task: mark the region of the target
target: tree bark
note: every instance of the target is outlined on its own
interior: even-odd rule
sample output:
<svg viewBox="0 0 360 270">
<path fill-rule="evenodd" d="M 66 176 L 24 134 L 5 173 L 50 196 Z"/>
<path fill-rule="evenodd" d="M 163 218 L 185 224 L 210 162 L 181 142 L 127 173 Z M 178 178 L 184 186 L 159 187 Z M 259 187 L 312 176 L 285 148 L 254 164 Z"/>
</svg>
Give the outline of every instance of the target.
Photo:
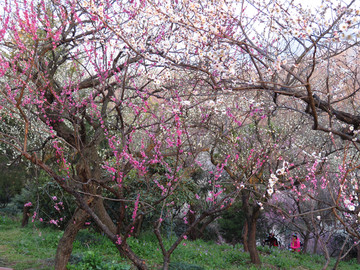
<svg viewBox="0 0 360 270">
<path fill-rule="evenodd" d="M 148 268 L 144 260 L 141 259 L 135 255 L 135 254 L 130 248 L 127 243 L 123 243 L 120 245 L 115 244 L 121 254 L 123 254 L 132 261 L 135 266 L 136 266 L 138 270 L 147 270 Z"/>
<path fill-rule="evenodd" d="M 318 242 L 319 239 L 318 236 L 315 236 L 315 241 L 314 245 L 313 254 L 316 254 L 317 250 Z"/>
<path fill-rule="evenodd" d="M 193 204 L 190 204 L 190 206 L 189 210 L 187 214 L 187 217 L 189 224 L 193 224 L 196 219 L 195 212 L 195 208 Z M 196 240 L 198 238 L 199 234 L 197 230 L 197 227 L 193 227 L 190 231 L 188 235 L 188 236 L 190 240 Z"/>
<path fill-rule="evenodd" d="M 136 229 L 134 233 L 134 237 L 137 237 L 135 238 L 139 237 L 139 236 L 141 232 L 143 222 L 144 218 L 144 217 L 145 216 L 141 215 L 139 220 L 136 225 Z"/>
<path fill-rule="evenodd" d="M 71 253 L 72 253 L 73 243 L 75 240 L 77 234 L 83 227 L 85 221 L 90 217 L 86 212 L 79 208 L 75 212 L 73 216 L 67 225 L 63 235 L 58 244 L 55 259 L 55 270 L 66 270 L 66 266 L 69 260 Z"/>
<path fill-rule="evenodd" d="M 23 215 L 22 220 L 21 227 L 25 227 L 28 223 L 30 214 L 30 208 L 32 207 L 24 206 L 23 209 Z"/>
<path fill-rule="evenodd" d="M 258 265 L 262 264 L 261 263 L 259 255 L 257 250 L 256 243 L 256 226 L 257 218 L 252 218 L 248 221 L 249 223 L 248 228 L 249 226 L 248 241 L 248 247 L 251 260 L 252 263 Z"/>
<path fill-rule="evenodd" d="M 304 242 L 303 246 L 302 253 L 306 253 L 307 251 L 308 244 L 310 236 L 310 231 L 307 230 L 305 235 L 304 238 Z"/>
<path fill-rule="evenodd" d="M 94 211 L 101 220 L 110 230 L 113 234 L 116 234 L 117 230 L 115 223 L 113 221 L 109 215 L 105 207 L 104 202 L 102 198 L 96 198 L 93 206 Z"/>
<path fill-rule="evenodd" d="M 168 270 L 169 268 L 170 262 L 170 258 L 166 257 L 164 257 L 163 267 L 162 270 Z"/>
<path fill-rule="evenodd" d="M 342 256 L 344 252 L 346 245 L 350 236 L 351 235 L 348 235 L 343 244 L 341 248 L 337 257 L 336 263 L 334 265 L 332 269 L 332 270 L 336 270 L 342 258 Z"/>
<path fill-rule="evenodd" d="M 248 224 L 249 223 L 245 222 L 243 230 L 243 240 L 244 252 L 249 252 L 248 241 Z"/>
<path fill-rule="evenodd" d="M 247 227 L 248 231 L 247 236 L 248 236 L 247 243 L 247 247 L 250 255 L 251 261 L 251 263 L 258 265 L 262 264 L 261 263 L 259 255 L 256 246 L 256 225 L 258 218 L 260 214 L 260 208 L 257 204 L 250 206 L 250 202 L 249 201 L 250 195 L 249 191 L 243 191 L 242 196 L 242 206 L 246 219 Z"/>
<path fill-rule="evenodd" d="M 326 261 L 322 269 L 323 270 L 327 270 L 328 267 L 330 262 L 330 257 L 327 246 L 326 247 L 326 243 L 322 244 L 321 246 L 324 252 Z"/>
</svg>

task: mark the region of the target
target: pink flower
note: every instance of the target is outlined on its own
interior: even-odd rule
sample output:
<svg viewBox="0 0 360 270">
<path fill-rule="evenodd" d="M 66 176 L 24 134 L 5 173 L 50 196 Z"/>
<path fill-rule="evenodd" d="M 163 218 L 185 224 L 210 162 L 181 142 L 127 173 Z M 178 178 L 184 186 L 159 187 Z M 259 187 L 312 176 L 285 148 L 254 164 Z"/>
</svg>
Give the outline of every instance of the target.
<svg viewBox="0 0 360 270">
<path fill-rule="evenodd" d="M 34 222 L 37 215 L 37 213 L 35 210 L 34 213 L 32 217 L 32 222 Z"/>
<path fill-rule="evenodd" d="M 54 224 L 54 225 L 58 226 L 58 221 L 54 220 L 50 220 L 49 222 L 50 224 Z"/>
<path fill-rule="evenodd" d="M 25 204 L 24 203 L 24 207 L 31 207 L 33 205 L 31 204 L 33 203 L 29 202 Z"/>
<path fill-rule="evenodd" d="M 117 239 L 116 244 L 119 245 L 122 243 L 122 240 L 120 236 L 118 236 Z"/>
</svg>

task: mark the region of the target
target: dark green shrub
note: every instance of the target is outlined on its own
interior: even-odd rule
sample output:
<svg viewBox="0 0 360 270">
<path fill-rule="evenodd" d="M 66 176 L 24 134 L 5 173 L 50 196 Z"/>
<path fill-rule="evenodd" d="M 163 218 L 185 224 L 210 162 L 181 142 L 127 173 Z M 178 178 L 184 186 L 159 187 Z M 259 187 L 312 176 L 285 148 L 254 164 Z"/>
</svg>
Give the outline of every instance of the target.
<svg viewBox="0 0 360 270">
<path fill-rule="evenodd" d="M 44 175 L 45 176 L 38 176 L 38 183 L 27 183 L 25 188 L 22 189 L 20 193 L 14 196 L 9 204 L 2 211 L 6 213 L 21 214 L 25 203 L 32 202 L 33 207 L 30 210 L 32 216 L 34 210 L 37 212 L 36 218 L 42 220 L 43 224 L 49 224 L 51 219 L 52 220 L 56 221 L 58 229 L 63 229 L 71 217 L 75 209 L 76 205 L 73 198 L 69 195 L 64 193 L 58 185 L 57 183 L 51 181 L 48 176 Z"/>
<path fill-rule="evenodd" d="M 15 195 L 20 193 L 26 181 L 26 179 L 30 177 L 29 173 L 26 169 L 26 164 L 17 157 L 14 161 L 13 152 L 8 149 L 1 154 L 0 155 L 0 208 L 3 208 L 7 206 Z"/>
<path fill-rule="evenodd" d="M 91 229 L 79 231 L 77 235 L 76 236 L 76 241 L 77 241 L 82 245 L 89 246 L 95 244 L 102 244 L 104 241 L 104 236 L 103 238 L 100 234 L 92 232 L 92 229 L 90 228 Z"/>
<path fill-rule="evenodd" d="M 219 221 L 220 230 L 222 235 L 225 239 L 227 242 L 238 243 L 241 241 L 242 236 L 242 232 L 245 222 L 245 216 L 241 208 L 241 204 L 237 202 L 230 209 L 224 213 Z"/>
</svg>

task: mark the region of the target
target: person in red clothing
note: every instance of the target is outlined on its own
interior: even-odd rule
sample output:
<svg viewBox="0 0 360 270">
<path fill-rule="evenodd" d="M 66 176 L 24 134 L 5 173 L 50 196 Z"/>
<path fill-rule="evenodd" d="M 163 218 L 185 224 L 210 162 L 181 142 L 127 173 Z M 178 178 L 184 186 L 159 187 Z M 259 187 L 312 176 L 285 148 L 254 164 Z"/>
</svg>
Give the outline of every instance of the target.
<svg viewBox="0 0 360 270">
<path fill-rule="evenodd" d="M 270 247 L 278 247 L 279 245 L 278 241 L 275 237 L 274 233 L 270 233 L 267 238 L 268 239 L 264 240 L 263 244 L 265 245 L 266 244 Z"/>
<path fill-rule="evenodd" d="M 300 252 L 300 246 L 301 248 L 299 237 L 298 239 L 297 234 L 293 234 L 292 237 L 291 243 L 290 247 L 293 252 Z"/>
</svg>

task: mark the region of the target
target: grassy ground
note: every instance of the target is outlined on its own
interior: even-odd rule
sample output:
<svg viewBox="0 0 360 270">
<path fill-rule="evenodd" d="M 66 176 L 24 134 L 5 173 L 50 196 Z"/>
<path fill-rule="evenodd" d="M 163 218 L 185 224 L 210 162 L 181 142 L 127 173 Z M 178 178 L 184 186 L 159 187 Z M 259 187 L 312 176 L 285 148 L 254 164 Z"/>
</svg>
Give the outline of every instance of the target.
<svg viewBox="0 0 360 270">
<path fill-rule="evenodd" d="M 259 248 L 263 264 L 259 269 L 249 263 L 249 254 L 242 252 L 242 246 L 219 245 L 203 241 L 187 241 L 174 252 L 172 259 L 172 270 L 219 270 L 260 269 L 269 270 L 279 269 L 316 270 L 321 269 L 325 262 L 323 257 L 317 255 L 313 256 L 309 255 L 295 254 L 282 250 L 263 248 Z M 53 269 L 53 260 L 55 255 L 57 243 L 63 232 L 51 228 L 37 227 L 30 223 L 26 228 L 20 228 L 20 221 L 11 219 L 0 215 L 0 267 L 10 267 L 16 270 L 33 269 Z M 73 254 L 71 259 L 72 265 L 71 270 L 91 269 L 89 265 L 83 262 L 87 260 L 102 266 L 96 269 L 128 270 L 133 269 L 130 263 L 119 257 L 117 251 L 105 237 L 89 231 L 82 231 L 78 236 L 74 246 Z M 147 261 L 150 269 L 160 269 L 162 257 L 155 239 L 151 234 L 145 234 L 138 239 L 132 239 L 131 246 L 136 253 Z M 345 270 L 354 270 L 360 268 L 353 260 L 349 262 L 341 262 L 338 269 Z M 166 244 L 170 245 L 170 241 Z"/>
</svg>

